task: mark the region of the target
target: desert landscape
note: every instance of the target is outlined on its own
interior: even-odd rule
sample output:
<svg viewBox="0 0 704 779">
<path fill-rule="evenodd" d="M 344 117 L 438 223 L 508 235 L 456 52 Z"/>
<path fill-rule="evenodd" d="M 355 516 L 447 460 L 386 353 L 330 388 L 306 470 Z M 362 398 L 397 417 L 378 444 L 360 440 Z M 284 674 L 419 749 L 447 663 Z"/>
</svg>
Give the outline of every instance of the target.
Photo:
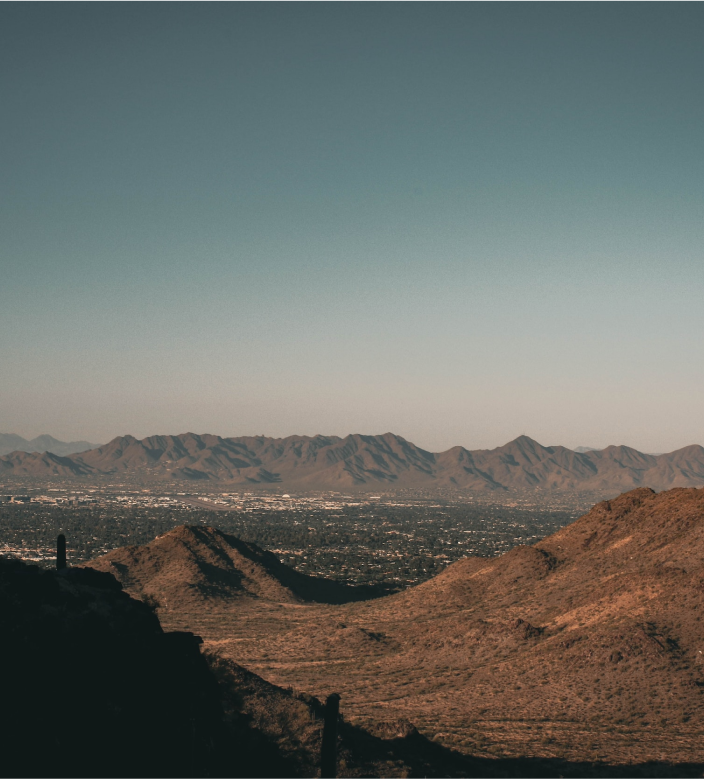
<svg viewBox="0 0 704 779">
<path fill-rule="evenodd" d="M 468 558 L 452 565 L 436 578 L 392 596 L 359 602 L 351 591 L 347 603 L 310 579 L 307 589 L 271 556 L 212 529 L 181 527 L 145 546 L 115 550 L 90 565 L 115 576 L 131 594 L 154 604 L 165 628 L 192 631 L 204 638 L 206 650 L 235 661 L 275 685 L 324 698 L 333 691 L 341 694 L 341 710 L 349 721 L 371 731 L 397 721 L 410 722 L 426 738 L 469 757 L 556 759 L 626 766 L 650 763 L 703 765 L 701 707 L 704 684 L 702 605 L 704 590 L 704 492 L 694 489 L 677 489 L 658 494 L 641 488 L 599 504 L 579 520 L 533 546 L 518 547 L 497 558 Z"/>
<path fill-rule="evenodd" d="M 157 2 L 0 2 L 0 692 L 0 776 L 81 778 L 266 777 L 704 777 L 704 309 L 703 2 Z"/>
</svg>

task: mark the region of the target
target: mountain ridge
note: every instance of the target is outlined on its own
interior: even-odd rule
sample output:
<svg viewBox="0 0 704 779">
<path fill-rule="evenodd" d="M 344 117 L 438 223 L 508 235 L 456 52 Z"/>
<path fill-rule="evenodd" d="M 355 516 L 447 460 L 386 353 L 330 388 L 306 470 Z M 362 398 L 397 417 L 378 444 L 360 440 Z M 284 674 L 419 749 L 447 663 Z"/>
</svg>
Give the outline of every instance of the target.
<svg viewBox="0 0 704 779">
<path fill-rule="evenodd" d="M 656 490 L 704 486 L 704 446 L 690 445 L 666 454 L 651 455 L 623 445 L 579 452 L 559 445 L 546 447 L 525 434 L 495 449 L 470 450 L 460 445 L 438 453 L 430 452 L 391 432 L 380 435 L 351 434 L 345 437 L 320 435 L 273 438 L 262 436 L 225 437 L 189 433 L 174 435 L 155 435 L 140 440 L 131 435 L 119 436 L 106 444 L 77 454 L 63 456 L 15 451 L 0 458 L 0 475 L 26 477 L 61 477 L 70 478 L 116 476 L 161 481 L 195 481 L 299 491 L 332 490 L 424 489 L 441 488 L 480 493 L 534 491 L 546 492 L 571 491 L 614 494 L 637 487 L 649 487 Z"/>
</svg>

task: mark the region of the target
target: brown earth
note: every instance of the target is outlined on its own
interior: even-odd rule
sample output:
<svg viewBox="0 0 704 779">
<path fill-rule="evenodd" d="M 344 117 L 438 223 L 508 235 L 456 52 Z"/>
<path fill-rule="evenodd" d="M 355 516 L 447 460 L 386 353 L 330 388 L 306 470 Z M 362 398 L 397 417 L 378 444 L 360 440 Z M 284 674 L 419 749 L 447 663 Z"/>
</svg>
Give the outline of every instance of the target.
<svg viewBox="0 0 704 779">
<path fill-rule="evenodd" d="M 342 695 L 342 711 L 351 722 L 372 729 L 387 721 L 409 720 L 425 736 L 470 756 L 595 761 L 619 764 L 704 762 L 704 654 L 704 490 L 676 489 L 659 494 L 639 488 L 594 507 L 586 516 L 532 547 L 519 547 L 498 558 L 465 558 L 429 582 L 378 600 L 335 605 L 306 602 L 279 582 L 233 594 L 203 591 L 194 599 L 192 569 L 184 568 L 182 580 L 160 585 L 157 546 L 148 545 L 153 575 L 135 574 L 137 591 L 168 594 L 158 616 L 169 629 L 191 629 L 206 639 L 206 646 L 278 685 L 305 691 L 321 698 L 334 691 Z M 265 574 L 244 573 L 263 583 Z M 201 545 L 190 548 L 196 559 L 201 555 Z M 129 586 L 129 564 L 121 579 Z M 94 564 L 105 569 L 106 557 Z"/>
<path fill-rule="evenodd" d="M 214 601 L 233 603 L 240 599 L 249 600 L 254 599 L 280 603 L 324 602 L 339 603 L 369 599 L 378 595 L 376 588 L 369 586 L 353 586 L 322 578 L 302 574 L 285 565 L 272 553 L 213 528 L 197 526 L 181 526 L 155 539 L 149 545 L 123 547 L 112 551 L 90 564 L 92 568 L 110 573 L 132 594 L 156 606 L 169 610 L 182 609 L 188 606 L 199 608 Z"/>
<path fill-rule="evenodd" d="M 282 439 L 259 437 L 226 438 L 188 433 L 176 436 L 154 436 L 140 440 L 130 436 L 119 437 L 105 445 L 70 457 L 33 453 L 15 452 L 0 458 L 0 472 L 6 476 L 31 477 L 62 476 L 72 478 L 118 475 L 123 478 L 212 482 L 286 490 L 336 490 L 394 488 L 420 489 L 447 488 L 479 493 L 515 491 L 577 491 L 610 495 L 641 485 L 659 490 L 675 487 L 704 487 L 704 448 L 692 445 L 668 454 L 650 455 L 625 446 L 611 446 L 599 451 L 576 452 L 561 446 L 545 447 L 524 435 L 494 450 L 469 450 L 458 446 L 441 453 L 431 453 L 392 433 L 376 436 L 293 436 Z"/>
<path fill-rule="evenodd" d="M 282 689 L 212 651 L 201 653 L 201 639 L 189 632 L 165 633 L 149 605 L 127 596 L 112 575 L 86 568 L 47 570 L 0 556 L 0 667 L 4 668 L 0 729 L 1 776 L 25 777 L 185 777 L 202 776 L 257 777 L 305 777 L 319 774 L 324 706 L 312 696 Z M 424 739 L 406 723 L 391 723 L 379 733 L 369 733 L 344 721 L 339 724 L 338 767 L 348 776 L 464 776 L 475 773 L 463 757 Z M 570 766 L 548 766 L 553 774 Z"/>
</svg>

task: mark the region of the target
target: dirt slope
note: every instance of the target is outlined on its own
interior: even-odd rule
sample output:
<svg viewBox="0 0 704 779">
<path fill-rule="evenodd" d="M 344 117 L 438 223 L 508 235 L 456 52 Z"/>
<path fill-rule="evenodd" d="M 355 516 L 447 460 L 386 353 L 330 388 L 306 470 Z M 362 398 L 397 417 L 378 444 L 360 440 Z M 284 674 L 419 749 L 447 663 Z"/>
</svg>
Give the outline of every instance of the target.
<svg viewBox="0 0 704 779">
<path fill-rule="evenodd" d="M 289 603 L 318 602 L 339 603 L 375 597 L 377 593 L 373 587 L 353 587 L 329 580 L 301 574 L 281 563 L 274 554 L 215 529 L 201 526 L 180 526 L 144 546 L 130 546 L 114 550 L 89 564 L 90 568 L 111 573 L 129 593 L 169 610 L 222 602 L 232 603 L 239 599 Z"/>
</svg>

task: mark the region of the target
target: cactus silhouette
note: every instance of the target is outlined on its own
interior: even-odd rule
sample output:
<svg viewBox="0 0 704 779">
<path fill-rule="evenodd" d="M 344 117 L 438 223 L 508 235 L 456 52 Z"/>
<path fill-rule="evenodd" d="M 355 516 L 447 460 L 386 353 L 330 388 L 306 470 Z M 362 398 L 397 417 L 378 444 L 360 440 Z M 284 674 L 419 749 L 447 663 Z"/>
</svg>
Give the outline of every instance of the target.
<svg viewBox="0 0 704 779">
<path fill-rule="evenodd" d="M 336 777 L 337 761 L 337 733 L 340 695 L 333 693 L 326 700 L 324 711 L 324 723 L 321 752 L 321 779 L 333 779 Z"/>
<path fill-rule="evenodd" d="M 57 549 L 56 566 L 57 570 L 61 570 L 67 568 L 66 555 L 66 540 L 64 534 L 60 534 L 57 539 Z"/>
</svg>

